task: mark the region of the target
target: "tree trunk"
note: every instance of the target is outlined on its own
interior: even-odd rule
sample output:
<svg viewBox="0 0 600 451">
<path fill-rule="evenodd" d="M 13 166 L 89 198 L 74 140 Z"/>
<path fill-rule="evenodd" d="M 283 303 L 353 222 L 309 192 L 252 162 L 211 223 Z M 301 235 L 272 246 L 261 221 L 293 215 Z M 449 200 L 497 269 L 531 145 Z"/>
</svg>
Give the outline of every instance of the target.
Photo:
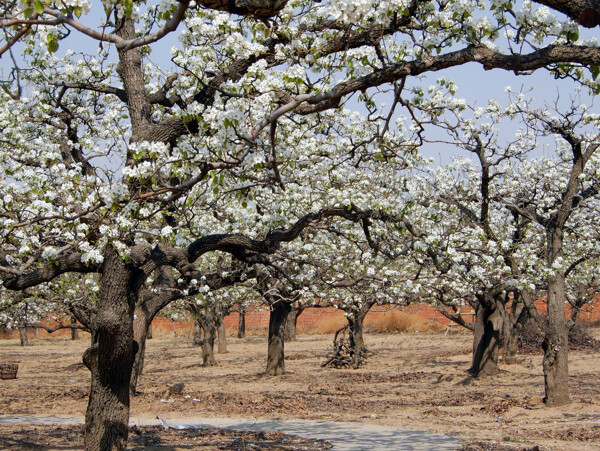
<svg viewBox="0 0 600 451">
<path fill-rule="evenodd" d="M 284 351 L 284 344 L 285 322 L 288 314 L 291 309 L 290 302 L 278 301 L 271 305 L 270 312 L 267 365 L 265 374 L 274 376 L 284 374 L 285 370 Z"/>
<path fill-rule="evenodd" d="M 28 330 L 27 326 L 23 326 L 18 328 L 19 329 L 20 343 L 21 346 L 27 346 L 29 345 L 28 334 Z"/>
<path fill-rule="evenodd" d="M 237 338 L 241 339 L 245 337 L 246 330 L 246 326 L 245 321 L 246 312 L 245 308 L 240 307 L 239 313 L 238 326 Z"/>
<path fill-rule="evenodd" d="M 214 318 L 210 310 L 205 308 L 203 314 L 198 311 L 194 319 L 200 324 L 202 331 L 203 339 L 201 340 L 202 350 L 203 366 L 215 366 L 217 362 L 214 356 L 214 345 L 216 334 L 216 328 Z"/>
<path fill-rule="evenodd" d="M 143 371 L 145 356 L 145 348 L 149 327 L 152 320 L 149 316 L 148 312 L 144 310 L 143 305 L 135 307 L 133 325 L 134 338 L 138 345 L 138 350 L 135 356 L 130 385 L 131 394 L 134 395 L 137 393 L 137 385 L 139 378 Z"/>
<path fill-rule="evenodd" d="M 204 332 L 204 337 L 202 341 L 202 348 L 203 366 L 215 366 L 217 362 L 214 355 L 214 346 L 216 331 L 216 329 L 212 323 L 207 321 L 207 322 L 202 324 L 203 334 Z"/>
<path fill-rule="evenodd" d="M 241 339 L 245 337 L 246 330 L 245 319 L 246 312 L 244 308 L 240 306 L 239 311 L 238 330 L 237 334 L 237 338 Z"/>
<path fill-rule="evenodd" d="M 568 382 L 568 327 L 565 319 L 564 304 L 564 277 L 558 273 L 549 282 L 547 301 L 548 313 L 548 322 L 543 344 L 544 355 L 543 360 L 543 368 L 545 388 L 545 395 L 544 402 L 549 406 L 560 406 L 570 402 Z"/>
<path fill-rule="evenodd" d="M 218 353 L 223 354 L 221 353 L 226 353 L 228 352 L 227 347 L 226 336 L 226 332 L 224 324 L 222 320 L 219 320 L 219 323 L 217 329 L 217 331 Z"/>
<path fill-rule="evenodd" d="M 203 366 L 213 366 L 217 364 L 217 362 L 214 356 L 214 344 L 217 330 L 216 329 L 214 313 L 208 308 L 200 309 L 192 304 L 189 307 L 194 320 L 194 344 L 201 345 L 202 347 L 202 352 Z"/>
<path fill-rule="evenodd" d="M 349 325 L 349 336 L 350 346 L 353 351 L 353 364 L 354 368 L 359 368 L 363 362 L 363 360 L 366 356 L 367 351 L 364 342 L 363 327 L 364 319 L 366 315 L 366 312 L 358 311 L 360 312 L 351 312 L 347 317 Z"/>
<path fill-rule="evenodd" d="M 104 249 L 104 259 L 100 281 L 101 290 L 98 308 L 93 324 L 92 345 L 83 355 L 83 361 L 91 372 L 91 385 L 88 405 L 85 418 L 84 439 L 85 450 L 125 450 L 127 442 L 130 401 L 130 379 L 137 347 L 133 339 L 133 313 L 141 283 L 146 278 L 131 265 L 123 262 L 114 248 L 107 245 Z"/>
<path fill-rule="evenodd" d="M 193 320 L 193 344 L 194 346 L 198 346 L 202 345 L 202 327 L 198 320 L 195 317 Z"/>
<path fill-rule="evenodd" d="M 305 310 L 301 307 L 293 306 L 287 316 L 286 320 L 285 329 L 285 338 L 284 336 L 286 342 L 295 341 L 297 333 L 297 320 L 298 316 Z"/>
<path fill-rule="evenodd" d="M 79 330 L 75 328 L 72 328 L 71 331 L 71 340 L 78 340 L 79 338 Z M 77 321 L 75 317 L 72 317 L 71 320 L 71 324 L 73 324 L 73 325 L 77 323 Z"/>
<path fill-rule="evenodd" d="M 501 315 L 493 300 L 482 301 L 477 305 L 474 327 L 472 367 L 467 371 L 475 377 L 488 376 L 494 375 L 498 373 L 498 352 L 502 319 Z"/>
<path fill-rule="evenodd" d="M 153 336 L 152 323 L 149 324 L 147 331 L 147 335 L 146 337 L 148 340 L 153 338 Z"/>
<path fill-rule="evenodd" d="M 525 308 L 523 303 L 513 299 L 510 310 L 503 319 L 503 354 L 502 361 L 506 364 L 513 364 L 517 363 L 518 338 L 521 330 L 528 320 L 529 318 L 528 310 Z"/>
</svg>

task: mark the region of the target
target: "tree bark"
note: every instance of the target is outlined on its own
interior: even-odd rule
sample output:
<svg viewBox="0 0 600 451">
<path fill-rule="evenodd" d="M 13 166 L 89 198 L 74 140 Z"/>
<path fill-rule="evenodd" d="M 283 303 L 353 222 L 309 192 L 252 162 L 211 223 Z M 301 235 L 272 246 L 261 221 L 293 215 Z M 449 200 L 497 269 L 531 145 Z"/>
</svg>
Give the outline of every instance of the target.
<svg viewBox="0 0 600 451">
<path fill-rule="evenodd" d="M 22 326 L 17 329 L 19 329 L 20 343 L 21 346 L 27 346 L 29 345 L 28 334 L 28 330 L 27 326 Z"/>
<path fill-rule="evenodd" d="M 564 293 L 565 281 L 562 274 L 556 274 L 549 282 L 547 305 L 548 309 L 548 322 L 543 344 L 544 355 L 543 360 L 543 367 L 545 390 L 544 402 L 549 406 L 560 406 L 570 402 L 568 382 L 568 326 L 565 318 L 564 305 Z"/>
<path fill-rule="evenodd" d="M 288 314 L 286 318 L 285 331 L 285 336 L 284 338 L 286 342 L 295 341 L 297 333 L 297 319 L 299 315 L 303 312 L 304 308 L 297 306 L 293 306 Z"/>
<path fill-rule="evenodd" d="M 217 327 L 215 323 L 215 314 L 208 308 L 199 308 L 193 304 L 189 304 L 189 308 L 192 314 L 195 324 L 194 340 L 198 339 L 199 343 L 202 347 L 202 354 L 203 366 L 214 366 L 218 364 L 214 356 L 214 345 L 217 331 Z M 204 338 L 200 339 L 200 332 L 196 333 L 198 326 L 201 330 Z"/>
<path fill-rule="evenodd" d="M 285 370 L 284 347 L 285 322 L 288 314 L 292 307 L 289 302 L 279 300 L 271 304 L 270 313 L 267 364 L 265 374 L 274 376 L 284 374 Z"/>
<path fill-rule="evenodd" d="M 202 349 L 203 367 L 218 365 L 214 355 L 214 346 L 216 335 L 216 327 L 213 315 L 209 309 L 205 307 L 204 312 L 198 312 L 195 318 L 202 330 L 203 339 L 201 341 Z"/>
<path fill-rule="evenodd" d="M 359 368 L 361 365 L 367 351 L 364 342 L 364 335 L 363 333 L 364 329 L 363 325 L 366 314 L 366 311 L 352 311 L 347 317 L 349 325 L 349 335 L 350 345 L 354 353 L 353 358 L 354 362 L 353 364 L 354 368 Z"/>
<path fill-rule="evenodd" d="M 134 338 L 138 344 L 138 350 L 135 357 L 130 384 L 131 395 L 135 395 L 137 392 L 137 385 L 139 378 L 143 371 L 145 356 L 145 346 L 148 335 L 149 327 L 152 320 L 143 304 L 136 306 L 134 313 L 134 318 L 133 322 Z"/>
<path fill-rule="evenodd" d="M 533 0 L 537 3 L 548 6 L 567 15 L 573 20 L 588 28 L 592 28 L 600 24 L 600 2 L 597 0 Z"/>
<path fill-rule="evenodd" d="M 202 348 L 203 366 L 208 367 L 218 365 L 214 355 L 214 346 L 216 331 L 216 329 L 213 323 L 208 321 L 202 323 L 202 327 L 204 335 L 202 342 Z"/>
<path fill-rule="evenodd" d="M 79 338 L 79 330 L 75 328 L 72 328 L 71 331 L 71 340 L 78 340 Z M 76 324 L 77 322 L 76 318 L 72 316 L 71 320 L 71 324 Z"/>
<path fill-rule="evenodd" d="M 529 318 L 528 310 L 524 306 L 523 302 L 519 302 L 517 299 L 513 299 L 509 313 L 505 308 L 503 317 L 502 362 L 506 364 L 513 364 L 517 363 L 518 340 L 522 327 L 525 325 Z"/>
<path fill-rule="evenodd" d="M 202 328 L 199 322 L 199 321 L 194 318 L 193 321 L 193 344 L 194 346 L 198 346 L 202 345 Z"/>
<path fill-rule="evenodd" d="M 127 442 L 130 401 L 130 381 L 137 345 L 133 339 L 133 313 L 140 287 L 145 278 L 133 265 L 123 262 L 114 248 L 106 246 L 104 250 L 104 259 L 100 281 L 100 298 L 92 332 L 92 345 L 84 354 L 82 359 L 91 372 L 91 385 L 88 405 L 85 418 L 84 439 L 85 450 L 125 450 Z"/>
<path fill-rule="evenodd" d="M 221 318 L 218 321 L 217 333 L 218 353 L 223 354 L 221 353 L 226 353 L 228 352 L 227 348 L 226 335 L 225 327 L 223 322 Z"/>
<path fill-rule="evenodd" d="M 240 306 L 239 309 L 238 330 L 237 334 L 237 338 L 241 339 L 245 337 L 246 330 L 245 319 L 246 312 L 245 308 L 244 308 Z"/>
<path fill-rule="evenodd" d="M 476 309 L 476 313 L 474 325 L 473 348 L 472 364 L 468 371 L 473 377 L 491 376 L 498 373 L 498 353 L 500 338 L 500 332 L 502 324 L 502 317 L 493 299 L 481 299 Z"/>
</svg>

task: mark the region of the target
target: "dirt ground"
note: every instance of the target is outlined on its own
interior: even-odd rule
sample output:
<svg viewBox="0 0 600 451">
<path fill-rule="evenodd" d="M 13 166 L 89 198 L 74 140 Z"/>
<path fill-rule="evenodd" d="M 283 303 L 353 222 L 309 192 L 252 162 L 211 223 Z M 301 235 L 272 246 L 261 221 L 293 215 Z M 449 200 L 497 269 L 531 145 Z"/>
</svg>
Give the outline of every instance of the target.
<svg viewBox="0 0 600 451">
<path fill-rule="evenodd" d="M 471 336 L 466 333 L 404 333 L 400 334 L 366 334 L 366 343 L 370 352 L 366 366 L 359 369 L 333 369 L 320 367 L 332 345 L 332 336 L 305 335 L 286 345 L 286 374 L 278 377 L 261 376 L 266 360 L 266 337 L 251 336 L 244 339 L 228 338 L 228 354 L 217 354 L 218 367 L 201 367 L 201 350 L 191 345 L 187 337 L 166 335 L 149 340 L 145 371 L 139 383 L 140 394 L 132 399 L 131 416 L 139 418 L 216 417 L 233 417 L 287 419 L 315 419 L 332 421 L 361 422 L 447 434 L 460 438 L 468 449 L 520 449 L 565 450 L 600 449 L 600 369 L 597 352 L 575 351 L 570 353 L 570 389 L 573 402 L 565 407 L 547 408 L 542 404 L 543 380 L 541 370 L 541 354 L 522 356 L 519 364 L 502 366 L 500 375 L 487 379 L 471 379 L 465 373 L 470 363 Z M 80 362 L 88 341 L 84 338 L 71 342 L 68 338 L 32 340 L 33 345 L 23 348 L 14 340 L 0 340 L 0 362 L 20 364 L 17 380 L 0 380 L 0 415 L 85 415 L 90 374 Z M 0 430 L 0 438 L 22 431 L 26 435 L 29 429 L 18 426 L 2 426 Z M 182 393 L 172 393 L 171 386 L 184 383 Z M 592 335 L 600 339 L 600 329 L 592 329 Z"/>
</svg>

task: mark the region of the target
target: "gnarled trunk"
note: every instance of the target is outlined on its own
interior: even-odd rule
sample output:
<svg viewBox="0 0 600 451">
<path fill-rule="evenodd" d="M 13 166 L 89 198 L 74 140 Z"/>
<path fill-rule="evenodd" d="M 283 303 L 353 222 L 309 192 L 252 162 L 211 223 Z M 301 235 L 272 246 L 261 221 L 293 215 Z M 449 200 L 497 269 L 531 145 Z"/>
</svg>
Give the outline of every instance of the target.
<svg viewBox="0 0 600 451">
<path fill-rule="evenodd" d="M 517 363 L 518 338 L 521 330 L 529 318 L 528 310 L 524 306 L 523 302 L 519 302 L 516 298 L 512 300 L 510 312 L 505 309 L 503 311 L 503 319 L 502 362 L 506 364 L 512 364 Z"/>
<path fill-rule="evenodd" d="M 297 319 L 299 315 L 303 312 L 304 308 L 297 306 L 293 306 L 288 314 L 286 319 L 285 330 L 285 334 L 284 339 L 288 342 L 296 340 L 297 330 Z"/>
<path fill-rule="evenodd" d="M 216 318 L 214 312 L 209 308 L 199 308 L 191 304 L 189 307 L 195 323 L 195 331 L 194 335 L 195 339 L 199 339 L 199 343 L 202 347 L 202 354 L 203 366 L 213 366 L 217 364 L 217 362 L 214 356 L 214 346 L 217 330 L 215 322 Z M 200 327 L 203 337 L 204 338 L 200 339 L 200 333 L 195 333 Z"/>
<path fill-rule="evenodd" d="M 279 300 L 271 304 L 270 313 L 268 347 L 267 366 L 265 372 L 266 375 L 279 375 L 284 374 L 285 370 L 284 351 L 284 344 L 285 322 L 288 314 L 292 307 L 289 302 Z"/>
<path fill-rule="evenodd" d="M 202 352 L 203 366 L 213 366 L 218 365 L 214 355 L 214 344 L 216 336 L 216 328 L 213 317 L 210 313 L 209 309 L 205 309 L 204 314 L 199 312 L 194 318 L 197 323 L 199 324 L 202 330 L 203 339 L 201 340 L 202 348 Z"/>
<path fill-rule="evenodd" d="M 498 353 L 500 338 L 500 332 L 502 324 L 502 317 L 493 299 L 482 300 L 482 298 L 476 308 L 476 313 L 474 325 L 473 348 L 472 364 L 468 371 L 473 377 L 490 376 L 498 373 Z"/>
<path fill-rule="evenodd" d="M 367 352 L 364 342 L 363 328 L 364 319 L 367 311 L 353 311 L 346 316 L 349 324 L 349 336 L 350 346 L 353 351 L 353 368 L 359 368 L 362 364 Z"/>
<path fill-rule="evenodd" d="M 130 381 L 137 345 L 133 338 L 133 313 L 141 282 L 144 280 L 133 265 L 124 263 L 114 248 L 106 246 L 104 250 L 104 259 L 100 284 L 101 288 L 99 303 L 92 330 L 92 346 L 83 354 L 83 361 L 91 372 L 91 385 L 88 405 L 85 418 L 84 445 L 86 450 L 125 450 L 127 442 L 130 401 Z"/>
</svg>

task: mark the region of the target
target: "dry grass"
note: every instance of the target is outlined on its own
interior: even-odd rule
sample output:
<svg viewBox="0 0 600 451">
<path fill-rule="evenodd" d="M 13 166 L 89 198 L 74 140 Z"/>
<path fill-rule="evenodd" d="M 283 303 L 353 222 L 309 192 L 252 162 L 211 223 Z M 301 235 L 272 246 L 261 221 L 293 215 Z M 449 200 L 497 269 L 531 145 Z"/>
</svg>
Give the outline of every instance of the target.
<svg viewBox="0 0 600 451">
<path fill-rule="evenodd" d="M 302 332 L 309 334 L 334 334 L 338 330 L 348 324 L 347 320 L 344 316 L 332 315 L 328 315 L 321 318 L 309 329 Z"/>
<path fill-rule="evenodd" d="M 372 312 L 368 314 L 365 319 L 364 326 L 366 332 L 377 333 L 419 332 L 442 332 L 446 330 L 446 327 L 439 323 L 431 320 L 427 320 L 418 315 L 413 315 L 397 310 L 391 310 L 384 312 Z M 342 316 L 334 315 L 336 316 L 324 316 L 317 321 L 310 329 L 299 331 L 300 333 L 315 334 L 332 334 L 347 324 L 347 320 Z"/>
<path fill-rule="evenodd" d="M 382 313 L 372 313 L 365 318 L 365 329 L 370 332 L 381 333 L 414 332 L 440 332 L 446 329 L 444 326 L 434 321 L 426 320 L 417 315 L 413 315 L 397 310 L 390 310 Z"/>
</svg>

